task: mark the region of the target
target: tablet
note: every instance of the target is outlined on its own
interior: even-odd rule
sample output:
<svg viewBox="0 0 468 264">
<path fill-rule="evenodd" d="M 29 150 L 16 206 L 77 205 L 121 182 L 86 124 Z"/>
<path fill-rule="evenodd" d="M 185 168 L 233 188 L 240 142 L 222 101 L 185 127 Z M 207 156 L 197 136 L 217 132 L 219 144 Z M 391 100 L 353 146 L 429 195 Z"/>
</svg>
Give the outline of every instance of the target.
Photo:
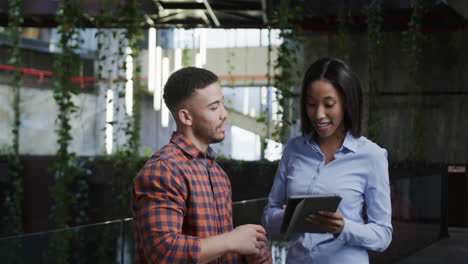
<svg viewBox="0 0 468 264">
<path fill-rule="evenodd" d="M 280 232 L 287 235 L 295 232 L 310 233 L 327 233 L 320 225 L 313 224 L 305 220 L 308 215 L 316 213 L 319 211 L 328 211 L 335 212 L 342 198 L 336 194 L 324 194 L 320 195 L 309 195 L 291 196 L 288 198 L 286 210 L 281 226 Z"/>
</svg>

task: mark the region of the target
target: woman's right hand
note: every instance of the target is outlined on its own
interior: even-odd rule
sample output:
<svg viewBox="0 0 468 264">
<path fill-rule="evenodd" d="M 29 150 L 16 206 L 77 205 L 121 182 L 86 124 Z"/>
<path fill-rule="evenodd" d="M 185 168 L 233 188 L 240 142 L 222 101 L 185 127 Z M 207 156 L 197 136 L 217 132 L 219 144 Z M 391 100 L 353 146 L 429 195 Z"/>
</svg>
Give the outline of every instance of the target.
<svg viewBox="0 0 468 264">
<path fill-rule="evenodd" d="M 336 212 L 320 211 L 316 214 L 312 214 L 307 217 L 306 220 L 314 224 L 320 225 L 329 233 L 335 234 L 336 235 L 340 234 L 343 229 L 344 225 L 344 218 L 342 214 L 339 210 L 334 211 Z"/>
</svg>

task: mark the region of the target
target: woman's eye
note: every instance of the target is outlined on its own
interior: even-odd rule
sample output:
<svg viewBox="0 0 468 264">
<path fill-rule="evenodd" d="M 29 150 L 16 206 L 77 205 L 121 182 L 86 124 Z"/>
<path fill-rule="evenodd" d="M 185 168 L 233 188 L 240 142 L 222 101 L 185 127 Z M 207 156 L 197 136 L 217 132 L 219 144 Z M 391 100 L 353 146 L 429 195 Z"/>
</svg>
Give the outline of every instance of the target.
<svg viewBox="0 0 468 264">
<path fill-rule="evenodd" d="M 327 104 L 326 107 L 328 108 L 332 108 L 335 104 Z"/>
</svg>

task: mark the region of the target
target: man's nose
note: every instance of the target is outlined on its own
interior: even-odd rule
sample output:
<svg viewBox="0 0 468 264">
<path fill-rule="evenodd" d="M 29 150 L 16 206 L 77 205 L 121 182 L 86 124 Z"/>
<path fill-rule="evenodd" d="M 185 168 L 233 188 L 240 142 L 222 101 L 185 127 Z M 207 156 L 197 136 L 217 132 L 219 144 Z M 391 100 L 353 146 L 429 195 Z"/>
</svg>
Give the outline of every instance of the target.
<svg viewBox="0 0 468 264">
<path fill-rule="evenodd" d="M 221 108 L 222 106 L 221 119 L 222 120 L 226 119 L 228 115 L 227 111 L 224 106 L 222 103 Z"/>
</svg>

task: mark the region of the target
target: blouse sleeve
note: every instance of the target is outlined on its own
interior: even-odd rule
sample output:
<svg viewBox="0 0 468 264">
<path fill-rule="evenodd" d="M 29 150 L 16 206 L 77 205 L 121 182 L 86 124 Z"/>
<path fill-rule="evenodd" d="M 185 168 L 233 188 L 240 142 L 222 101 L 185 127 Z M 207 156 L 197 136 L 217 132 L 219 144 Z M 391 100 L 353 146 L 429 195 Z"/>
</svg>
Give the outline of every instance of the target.
<svg viewBox="0 0 468 264">
<path fill-rule="evenodd" d="M 283 155 L 281 159 L 277 170 L 275 176 L 274 182 L 269 195 L 268 199 L 268 203 L 264 210 L 262 221 L 263 226 L 265 227 L 269 234 L 274 235 L 278 235 L 280 232 L 280 228 L 283 217 L 285 210 L 281 207 L 286 204 L 287 200 L 287 196 L 286 175 L 287 167 L 288 151 L 289 149 L 287 145 L 283 152 Z"/>
<path fill-rule="evenodd" d="M 385 149 L 379 148 L 377 153 L 373 153 L 370 158 L 373 166 L 369 173 L 367 183 L 364 191 L 368 220 L 367 224 L 358 223 L 345 218 L 344 223 L 344 227 L 338 238 L 352 245 L 363 247 L 370 250 L 383 252 L 389 245 L 392 239 L 391 208 L 390 192 L 387 153 Z"/>
</svg>

